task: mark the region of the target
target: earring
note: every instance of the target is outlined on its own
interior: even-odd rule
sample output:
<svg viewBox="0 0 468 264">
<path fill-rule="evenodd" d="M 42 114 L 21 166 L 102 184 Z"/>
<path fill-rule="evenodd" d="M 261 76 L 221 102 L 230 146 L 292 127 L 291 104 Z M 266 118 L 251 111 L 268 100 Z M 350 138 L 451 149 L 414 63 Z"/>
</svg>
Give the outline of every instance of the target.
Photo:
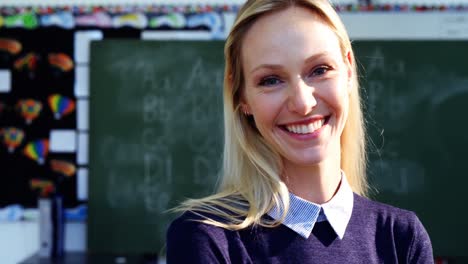
<svg viewBox="0 0 468 264">
<path fill-rule="evenodd" d="M 247 108 L 248 107 L 244 104 L 242 104 L 241 107 L 241 111 L 242 111 L 244 115 L 249 116 L 247 115 L 251 115 Z"/>
</svg>

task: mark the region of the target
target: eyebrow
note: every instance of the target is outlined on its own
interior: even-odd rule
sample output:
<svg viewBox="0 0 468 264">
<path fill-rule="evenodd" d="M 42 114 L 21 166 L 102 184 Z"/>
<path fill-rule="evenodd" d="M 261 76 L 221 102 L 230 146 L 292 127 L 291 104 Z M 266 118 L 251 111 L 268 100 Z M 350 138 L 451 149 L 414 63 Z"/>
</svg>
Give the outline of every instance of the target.
<svg viewBox="0 0 468 264">
<path fill-rule="evenodd" d="M 277 69 L 281 69 L 283 67 L 279 64 L 261 64 L 250 71 L 250 73 L 252 73 L 262 68 L 273 69 L 273 70 Z M 310 62 L 329 55 L 329 53 L 328 51 L 324 51 L 313 55 L 309 57 L 305 60 L 305 64 L 310 63 Z"/>
</svg>

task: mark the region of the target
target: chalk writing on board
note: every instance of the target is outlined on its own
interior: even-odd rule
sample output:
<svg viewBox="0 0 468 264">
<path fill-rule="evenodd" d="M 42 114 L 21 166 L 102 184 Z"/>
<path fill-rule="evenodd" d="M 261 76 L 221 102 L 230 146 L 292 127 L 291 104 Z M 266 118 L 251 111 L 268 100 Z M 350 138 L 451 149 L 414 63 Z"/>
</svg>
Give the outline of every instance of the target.
<svg viewBox="0 0 468 264">
<path fill-rule="evenodd" d="M 215 162 L 212 161 L 218 161 L 213 156 L 209 157 L 209 158 L 205 156 L 201 155 L 196 155 L 193 160 L 194 176 L 194 183 L 197 184 L 202 185 L 212 181 L 212 179 L 213 175 L 206 174 L 208 173 L 206 172 L 211 172 L 216 173 L 216 171 L 217 167 Z"/>
<path fill-rule="evenodd" d="M 149 52 L 141 52 L 137 54 L 120 54 L 114 57 L 114 62 L 106 69 L 119 79 L 119 87 L 115 91 L 117 117 L 121 116 L 122 122 L 135 122 L 137 136 L 128 137 L 117 133 L 102 138 L 99 144 L 99 155 L 105 168 L 109 168 L 106 187 L 108 187 L 107 199 L 111 207 L 116 208 L 144 206 L 147 212 L 161 212 L 167 209 L 171 198 L 172 188 L 182 180 L 188 184 L 212 186 L 220 165 L 220 150 L 216 147 L 221 145 L 220 138 L 222 127 L 222 107 L 221 103 L 222 94 L 223 68 L 218 66 L 214 68 L 198 54 L 188 49 L 181 49 L 178 55 L 190 61 L 190 66 L 180 67 L 181 59 L 166 60 L 164 64 L 157 63 L 157 56 L 152 60 L 147 60 L 156 54 Z M 175 170 L 180 170 L 180 165 L 190 172 L 186 175 L 174 175 Z M 175 75 L 167 74 L 167 68 L 178 69 L 182 69 Z M 174 159 L 182 156 L 191 158 L 184 161 Z M 118 192 L 112 192 L 112 188 L 116 189 L 121 186 Z M 164 46 L 157 53 L 164 53 Z M 187 153 L 191 156 L 185 156 L 180 153 Z M 127 76 L 140 76 L 137 78 L 131 78 Z M 115 164 L 120 164 L 117 170 Z"/>
<path fill-rule="evenodd" d="M 368 110 L 371 115 L 374 115 L 377 111 L 376 107 L 377 105 L 378 99 L 380 94 L 382 94 L 384 90 L 384 86 L 382 82 L 377 80 L 369 80 L 367 85 L 367 89 L 369 105 Z"/>
<path fill-rule="evenodd" d="M 120 51 L 118 55 L 113 55 L 113 62 L 106 70 L 121 81 L 128 81 L 128 75 L 134 73 L 138 73 L 138 76 L 141 76 L 140 80 L 144 82 L 153 82 L 157 79 L 153 75 L 158 69 L 158 65 L 151 61 L 148 61 L 147 58 L 153 55 L 151 52 L 145 52 L 141 54 L 137 53 L 121 54 Z"/>
<path fill-rule="evenodd" d="M 222 79 L 222 69 L 212 72 L 207 71 L 207 70 L 202 59 L 198 57 L 194 61 L 185 83 L 184 90 L 193 90 L 194 87 L 197 87 L 193 84 L 197 84 L 201 87 L 210 88 L 210 90 L 216 89 L 216 84 L 220 84 L 220 80 Z M 205 91 L 209 93 L 209 90 Z"/>
<path fill-rule="evenodd" d="M 144 156 L 144 175 L 145 181 L 150 182 L 154 179 L 158 179 L 159 184 L 171 184 L 173 175 L 172 174 L 172 158 L 170 153 L 150 153 L 146 152 Z"/>
<path fill-rule="evenodd" d="M 157 120 L 164 121 L 171 121 L 171 112 L 168 110 L 169 108 L 165 99 L 161 97 L 151 94 L 149 94 L 143 97 L 143 121 L 146 123 L 151 123 Z"/>
<path fill-rule="evenodd" d="M 375 48 L 371 54 L 371 56 L 369 56 L 366 70 L 368 71 L 365 73 L 370 75 L 376 72 L 385 72 L 385 58 L 383 53 L 381 49 L 379 48 Z"/>
<path fill-rule="evenodd" d="M 168 204 L 170 200 L 170 197 L 168 193 L 164 191 L 164 189 L 159 185 L 152 181 L 146 183 L 139 186 L 139 190 L 142 195 L 143 202 L 145 206 L 146 211 L 154 213 L 160 213 L 168 209 Z"/>
<path fill-rule="evenodd" d="M 105 168 L 111 168 L 115 166 L 115 164 L 123 164 L 121 165 L 130 164 L 141 164 L 141 144 L 137 143 L 127 142 L 120 141 L 117 136 L 106 136 L 100 142 L 98 151 L 99 155 L 100 161 Z"/>
<path fill-rule="evenodd" d="M 187 198 L 198 198 L 212 193 L 222 156 L 222 84 L 223 80 L 222 43 L 205 42 L 141 41 L 120 40 L 112 45 L 96 45 L 94 52 L 94 72 L 90 79 L 93 88 L 90 92 L 95 99 L 93 104 L 94 110 L 92 127 L 89 132 L 94 133 L 94 140 L 90 146 L 92 163 L 93 187 L 90 191 L 99 207 L 93 217 L 101 219 L 116 216 L 122 217 L 125 221 L 113 221 L 104 227 L 98 227 L 93 231 L 94 241 L 101 248 L 100 238 L 109 231 L 126 236 L 125 241 L 119 241 L 109 246 L 115 248 L 117 244 L 126 250 L 137 247 L 148 252 L 159 249 L 164 243 L 164 235 L 174 215 L 166 211 Z M 128 235 L 123 225 L 130 227 L 132 232 Z"/>
<path fill-rule="evenodd" d="M 144 206 L 146 211 L 151 212 L 162 212 L 167 209 L 170 196 L 167 192 L 167 186 L 172 183 L 172 158 L 168 155 L 161 157 L 157 154 L 146 154 L 144 157 L 144 164 L 143 181 L 134 181 L 128 171 L 122 170 L 110 169 L 107 176 L 108 181 L 106 185 L 108 189 L 106 192 L 107 196 L 107 200 L 110 206 L 115 209 L 120 208 L 128 208 L 138 206 Z"/>
<path fill-rule="evenodd" d="M 392 60 L 386 59 L 380 47 L 376 47 L 373 51 L 369 57 L 367 57 L 367 61 L 368 61 L 366 70 L 367 70 L 366 74 L 373 75 L 377 73 L 382 74 L 389 76 L 405 76 L 406 72 L 406 67 L 405 63 L 403 59 L 396 58 L 392 58 Z"/>
<path fill-rule="evenodd" d="M 187 127 L 188 122 L 197 126 L 197 129 L 205 129 L 206 126 L 219 121 L 212 116 L 213 111 L 220 111 L 220 105 L 212 98 L 218 98 L 221 94 L 222 69 L 214 71 L 209 71 L 201 58 L 197 58 L 191 68 L 189 73 L 183 75 L 184 80 L 181 85 L 175 85 L 182 80 L 172 80 L 166 77 L 152 86 L 145 86 L 145 93 L 142 97 L 143 115 L 143 120 L 145 123 L 164 122 L 170 122 L 165 125 L 173 127 L 180 126 Z M 177 100 L 168 100 L 168 98 L 173 98 Z M 157 72 L 152 74 L 157 76 Z"/>
<path fill-rule="evenodd" d="M 412 108 L 417 107 L 415 104 L 414 98 L 405 93 L 399 91 L 395 81 L 388 81 L 384 83 L 380 80 L 373 79 L 368 81 L 367 89 L 368 97 L 368 109 L 370 115 L 378 119 L 388 121 L 389 126 L 386 126 L 386 132 L 392 132 L 399 131 L 411 122 L 407 117 L 407 113 L 412 111 Z"/>
<path fill-rule="evenodd" d="M 435 94 L 431 97 L 431 103 L 433 107 L 436 107 L 445 101 L 450 98 L 468 93 L 468 78 L 461 78 L 454 76 L 448 76 L 444 81 L 444 89 L 437 89 Z"/>
<path fill-rule="evenodd" d="M 139 187 L 140 192 L 142 195 L 146 210 L 153 212 L 161 212 L 169 208 L 167 207 L 170 197 L 165 187 L 170 185 L 172 182 L 172 159 L 170 155 L 159 156 L 158 154 L 150 154 L 146 153 L 144 159 L 144 181 Z"/>
<path fill-rule="evenodd" d="M 386 132 L 395 133 L 399 133 L 414 124 L 414 119 L 411 114 L 421 111 L 421 105 L 425 105 L 428 115 L 433 109 L 437 109 L 438 105 L 453 97 L 468 93 L 468 80 L 455 74 L 445 73 L 443 79 L 440 78 L 440 73 L 444 69 L 440 69 L 438 65 L 426 65 L 411 71 L 412 78 L 408 82 L 407 77 L 389 77 L 385 74 L 380 75 L 383 77 L 375 76 L 367 80 L 365 88 L 367 92 L 368 108 L 369 114 L 382 122 Z M 401 86 L 402 82 L 414 89 L 408 89 Z"/>
<path fill-rule="evenodd" d="M 191 111 L 189 114 L 191 127 L 197 127 L 188 138 L 191 149 L 195 150 L 208 149 L 215 145 L 219 145 L 220 142 L 215 141 L 220 137 L 214 136 L 208 136 L 221 131 L 220 123 L 222 114 L 222 108 L 220 103 L 222 82 L 222 69 L 218 69 L 209 74 L 202 74 L 208 71 L 202 60 L 198 59 L 195 66 L 191 72 L 190 82 L 187 81 L 187 86 L 194 81 L 199 90 L 200 91 L 193 92 L 187 95 L 187 102 L 188 106 Z M 220 100 L 213 100 L 214 97 Z"/>
<path fill-rule="evenodd" d="M 164 129 L 158 130 L 157 128 L 151 127 L 144 127 L 141 134 L 141 141 L 145 151 L 157 152 L 161 153 L 166 152 L 167 154 L 169 147 L 167 143 L 168 137 L 166 133 L 162 133 L 161 130 L 164 131 Z"/>
<path fill-rule="evenodd" d="M 172 168 L 175 164 L 171 157 L 173 149 L 180 149 L 182 142 L 188 142 L 182 146 L 193 153 L 190 160 L 180 165 L 190 167 L 192 175 L 186 175 L 186 181 L 201 185 L 211 185 L 219 166 L 220 156 L 212 147 L 220 144 L 217 133 L 221 131 L 220 123 L 222 114 L 222 109 L 220 104 L 222 81 L 222 69 L 209 70 L 201 58 L 196 58 L 190 69 L 186 72 L 180 74 L 184 77 L 180 79 L 173 79 L 169 77 L 164 77 L 154 81 L 150 78 L 135 83 L 136 86 L 145 86 L 141 90 L 143 94 L 140 98 L 141 114 L 143 125 L 141 132 L 142 155 L 144 160 L 144 177 L 145 185 L 138 188 L 143 197 L 147 210 L 163 210 L 169 199 L 167 187 L 174 183 Z M 158 78 L 159 72 L 153 72 L 152 75 Z M 166 190 L 161 190 L 161 186 L 165 186 Z M 188 133 L 179 133 L 186 130 Z"/>
</svg>

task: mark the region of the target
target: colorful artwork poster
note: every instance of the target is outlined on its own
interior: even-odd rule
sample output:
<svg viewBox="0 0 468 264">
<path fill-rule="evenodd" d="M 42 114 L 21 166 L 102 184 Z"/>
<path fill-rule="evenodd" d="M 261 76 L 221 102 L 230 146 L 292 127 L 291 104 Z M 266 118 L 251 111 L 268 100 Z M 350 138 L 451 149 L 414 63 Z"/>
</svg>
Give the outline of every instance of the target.
<svg viewBox="0 0 468 264">
<path fill-rule="evenodd" d="M 74 95 L 74 31 L 56 27 L 30 29 L 20 28 L 0 28 L 0 69 L 11 72 L 11 88 L 8 92 L 0 93 L 1 112 L 0 117 L 0 137 L 1 141 L 0 148 L 1 179 L 0 190 L 0 208 L 13 204 L 19 204 L 27 208 L 37 207 L 37 199 L 41 194 L 37 188 L 31 188 L 31 179 L 38 179 L 46 181 L 61 182 L 55 190 L 59 191 L 64 195 L 65 206 L 71 208 L 81 204 L 77 199 L 75 174 L 71 174 L 76 158 L 76 153 L 63 153 L 51 152 L 44 143 L 49 139 L 51 130 L 64 129 L 76 129 L 76 111 L 67 110 L 76 99 Z M 57 94 L 62 95 L 57 100 L 58 109 L 49 107 L 49 97 Z M 60 163 L 56 161 L 66 161 L 69 163 Z M 59 112 L 61 118 L 55 118 Z"/>
</svg>

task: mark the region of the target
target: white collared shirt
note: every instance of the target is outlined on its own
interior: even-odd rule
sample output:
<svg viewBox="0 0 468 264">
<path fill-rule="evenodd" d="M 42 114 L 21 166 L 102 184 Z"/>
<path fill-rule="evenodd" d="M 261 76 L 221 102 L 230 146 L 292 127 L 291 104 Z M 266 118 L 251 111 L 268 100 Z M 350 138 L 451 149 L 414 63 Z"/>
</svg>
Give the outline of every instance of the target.
<svg viewBox="0 0 468 264">
<path fill-rule="evenodd" d="M 282 224 L 294 231 L 303 237 L 307 239 L 310 235 L 316 222 L 328 221 L 339 238 L 342 239 L 351 216 L 353 207 L 353 192 L 343 172 L 341 174 L 341 183 L 339 189 L 331 200 L 321 205 L 310 202 L 299 197 L 289 192 L 290 202 L 289 210 Z M 275 220 L 279 220 L 281 216 L 281 211 L 275 207 L 267 214 Z"/>
</svg>

